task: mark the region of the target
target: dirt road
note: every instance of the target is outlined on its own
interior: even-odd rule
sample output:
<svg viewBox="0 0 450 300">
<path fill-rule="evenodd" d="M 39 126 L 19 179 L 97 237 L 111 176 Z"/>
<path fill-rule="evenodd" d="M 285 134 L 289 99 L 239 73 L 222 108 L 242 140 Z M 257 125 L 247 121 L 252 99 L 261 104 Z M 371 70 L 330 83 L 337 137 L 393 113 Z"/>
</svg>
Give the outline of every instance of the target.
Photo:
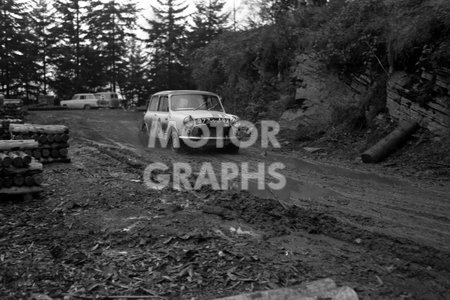
<svg viewBox="0 0 450 300">
<path fill-rule="evenodd" d="M 151 161 L 164 162 L 186 161 L 192 163 L 212 162 L 217 167 L 222 162 L 249 163 L 255 170 L 257 162 L 281 162 L 287 167 L 282 173 L 287 177 L 288 185 L 280 191 L 258 191 L 255 186 L 251 186 L 251 192 L 262 197 L 279 199 L 289 204 L 294 204 L 327 212 L 365 230 L 376 231 L 384 234 L 411 239 L 419 243 L 450 252 L 450 184 L 432 184 L 355 170 L 359 167 L 353 165 L 353 169 L 345 168 L 299 159 L 292 156 L 262 153 L 264 151 L 256 147 L 244 150 L 238 155 L 226 155 L 215 152 L 206 152 L 186 154 L 177 154 L 165 149 L 148 149 L 139 133 L 139 128 L 142 117 L 141 113 L 105 110 L 101 111 L 80 111 L 41 113 L 40 118 L 47 118 L 53 122 L 60 121 L 70 126 L 76 135 L 92 141 L 123 147 L 145 156 Z"/>
<path fill-rule="evenodd" d="M 48 186 L 42 205 L 30 203 L 24 219 L 31 219 L 40 241 L 32 241 L 29 233 L 12 233 L 0 238 L 2 242 L 13 241 L 14 245 L 27 245 L 27 251 L 15 252 L 5 245 L 6 262 L 31 251 L 35 257 L 31 266 L 53 263 L 58 274 L 64 274 L 66 288 L 53 287 L 41 278 L 35 279 L 51 296 L 83 296 L 145 293 L 166 298 L 210 298 L 245 291 L 291 285 L 306 280 L 330 277 L 355 289 L 363 299 L 450 299 L 450 185 L 441 183 L 434 184 L 369 172 L 367 166 L 353 165 L 345 167 L 315 162 L 254 147 L 242 150 L 237 156 L 210 151 L 176 154 L 167 149 L 147 149 L 145 139 L 139 132 L 142 113 L 107 110 L 95 111 L 60 111 L 31 113 L 29 120 L 35 123 L 64 124 L 70 127 L 73 140 L 71 148 L 72 164 L 46 167 Z M 147 190 L 142 182 L 143 169 L 149 162 L 188 162 L 197 169 L 207 161 L 217 170 L 222 162 L 247 163 L 255 171 L 258 162 L 281 162 L 287 167 L 281 172 L 287 177 L 287 186 L 281 190 L 258 190 L 254 181 L 248 191 L 216 191 L 206 188 L 193 192 L 182 192 L 171 190 L 155 191 Z M 0 212 L 0 228 L 13 230 L 16 225 L 14 207 L 2 205 Z M 10 290 L 21 282 L 14 273 L 7 272 L 0 275 L 6 287 L 13 300 L 16 295 Z M 52 241 L 45 240 L 43 228 L 55 228 Z M 80 259 L 82 267 L 73 267 L 68 272 L 67 265 L 77 265 Z M 52 273 L 50 277 L 56 282 L 58 276 Z M 89 269 L 86 260 L 96 266 Z M 25 226 L 19 221 L 19 229 Z"/>
</svg>

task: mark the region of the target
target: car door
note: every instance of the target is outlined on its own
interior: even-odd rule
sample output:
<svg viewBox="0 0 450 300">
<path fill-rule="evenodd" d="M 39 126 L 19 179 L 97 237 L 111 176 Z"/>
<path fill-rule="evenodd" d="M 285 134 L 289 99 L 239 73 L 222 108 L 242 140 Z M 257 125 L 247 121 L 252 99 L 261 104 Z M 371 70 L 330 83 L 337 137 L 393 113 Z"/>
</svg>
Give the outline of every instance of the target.
<svg viewBox="0 0 450 300">
<path fill-rule="evenodd" d="M 152 122 L 157 121 L 157 112 L 159 101 L 159 96 L 155 95 L 149 100 L 147 110 L 145 113 L 144 117 L 144 121 L 148 129 L 150 129 L 152 124 Z"/>
<path fill-rule="evenodd" d="M 76 103 L 76 108 L 79 109 L 83 109 L 84 107 L 85 101 L 86 103 L 86 95 L 81 95 L 80 94 L 79 99 Z"/>
<path fill-rule="evenodd" d="M 157 120 L 160 124 L 160 128 L 161 128 L 163 133 L 165 134 L 167 130 L 169 119 L 169 105 L 168 96 L 166 95 L 161 95 L 158 107 L 157 116 Z"/>
</svg>

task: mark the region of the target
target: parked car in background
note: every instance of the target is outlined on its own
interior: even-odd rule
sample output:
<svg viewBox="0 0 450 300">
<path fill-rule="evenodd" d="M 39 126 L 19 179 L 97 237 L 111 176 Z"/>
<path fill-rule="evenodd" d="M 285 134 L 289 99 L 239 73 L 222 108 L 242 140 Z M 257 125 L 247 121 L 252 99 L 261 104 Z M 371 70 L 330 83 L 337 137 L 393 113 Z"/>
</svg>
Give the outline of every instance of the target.
<svg viewBox="0 0 450 300">
<path fill-rule="evenodd" d="M 154 94 L 149 101 L 147 110 L 144 115 L 144 119 L 142 125 L 142 130 L 149 134 L 153 134 L 157 131 L 152 130 L 152 126 L 157 126 L 156 129 L 161 131 L 165 142 L 175 151 L 188 148 L 186 140 L 197 141 L 204 141 L 208 145 L 218 145 L 218 139 L 223 141 L 221 148 L 227 152 L 236 154 L 239 150 L 239 146 L 232 143 L 229 134 L 232 126 L 238 126 L 239 117 L 225 113 L 220 97 L 216 94 L 210 92 L 194 90 L 175 90 L 173 91 L 165 91 Z M 219 125 L 223 130 L 218 130 Z"/>
<path fill-rule="evenodd" d="M 95 97 L 99 100 L 102 100 L 107 101 L 109 109 L 110 108 L 115 109 L 120 107 L 120 102 L 118 94 L 113 92 L 98 92 L 100 93 L 95 93 Z"/>
<path fill-rule="evenodd" d="M 97 99 L 97 98 L 94 94 L 86 93 L 80 93 L 74 95 L 71 100 L 61 100 L 60 105 L 69 109 L 85 109 L 104 108 L 108 107 L 109 103 L 105 100 Z"/>
</svg>

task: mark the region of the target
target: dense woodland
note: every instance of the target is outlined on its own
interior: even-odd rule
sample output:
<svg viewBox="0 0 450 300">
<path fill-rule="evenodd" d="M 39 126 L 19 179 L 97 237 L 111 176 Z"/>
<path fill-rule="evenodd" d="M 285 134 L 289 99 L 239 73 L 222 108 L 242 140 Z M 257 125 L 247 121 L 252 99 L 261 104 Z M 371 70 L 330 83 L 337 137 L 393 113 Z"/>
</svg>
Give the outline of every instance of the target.
<svg viewBox="0 0 450 300">
<path fill-rule="evenodd" d="M 70 97 L 74 92 L 110 90 L 120 91 L 127 99 L 138 99 L 142 104 L 151 93 L 159 90 L 197 88 L 218 92 L 223 95 L 231 110 L 246 111 L 248 117 L 256 117 L 267 112 L 270 102 L 279 99 L 281 95 L 291 95 L 296 84 L 291 77 L 296 55 L 306 52 L 316 54 L 329 70 L 343 77 L 368 68 L 375 76 L 385 76 L 394 69 L 414 70 L 417 61 L 439 65 L 450 65 L 450 2 L 445 0 L 353 0 L 306 1 L 284 0 L 247 0 L 248 19 L 237 24 L 233 20 L 233 12 L 224 10 L 224 0 L 196 1 L 194 14 L 187 14 L 188 1 L 176 0 L 159 0 L 152 2 L 153 16 L 146 16 L 146 25 L 138 26 L 137 19 L 141 13 L 133 1 L 105 0 L 32 0 L 28 1 L 2 0 L 0 4 L 0 91 L 8 97 L 34 98 L 39 94 L 55 93 L 59 99 Z M 147 38 L 140 39 L 135 35 L 137 30 L 145 31 Z"/>
</svg>

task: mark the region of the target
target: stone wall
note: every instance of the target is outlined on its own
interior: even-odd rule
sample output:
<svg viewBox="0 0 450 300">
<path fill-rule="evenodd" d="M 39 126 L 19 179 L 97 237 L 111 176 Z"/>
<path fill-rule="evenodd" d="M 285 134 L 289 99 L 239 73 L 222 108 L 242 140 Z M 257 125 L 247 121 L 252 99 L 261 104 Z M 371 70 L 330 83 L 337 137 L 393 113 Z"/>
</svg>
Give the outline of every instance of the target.
<svg viewBox="0 0 450 300">
<path fill-rule="evenodd" d="M 330 124 L 333 107 L 342 105 L 356 105 L 360 100 L 366 88 L 364 84 L 356 82 L 348 85 L 343 82 L 334 74 L 324 69 L 323 65 L 313 56 L 303 54 L 297 57 L 297 63 L 294 75 L 297 86 L 295 98 L 295 103 L 283 113 L 280 120 L 280 124 L 283 129 L 287 129 L 299 131 L 307 131 L 312 134 L 326 129 Z"/>
<path fill-rule="evenodd" d="M 434 71 L 426 70 L 421 70 L 420 77 L 402 72 L 396 72 L 389 78 L 387 89 L 387 107 L 391 116 L 398 121 L 410 120 L 411 119 L 418 121 L 422 127 L 426 128 L 436 135 L 450 135 L 450 69 L 440 68 Z"/>
</svg>

